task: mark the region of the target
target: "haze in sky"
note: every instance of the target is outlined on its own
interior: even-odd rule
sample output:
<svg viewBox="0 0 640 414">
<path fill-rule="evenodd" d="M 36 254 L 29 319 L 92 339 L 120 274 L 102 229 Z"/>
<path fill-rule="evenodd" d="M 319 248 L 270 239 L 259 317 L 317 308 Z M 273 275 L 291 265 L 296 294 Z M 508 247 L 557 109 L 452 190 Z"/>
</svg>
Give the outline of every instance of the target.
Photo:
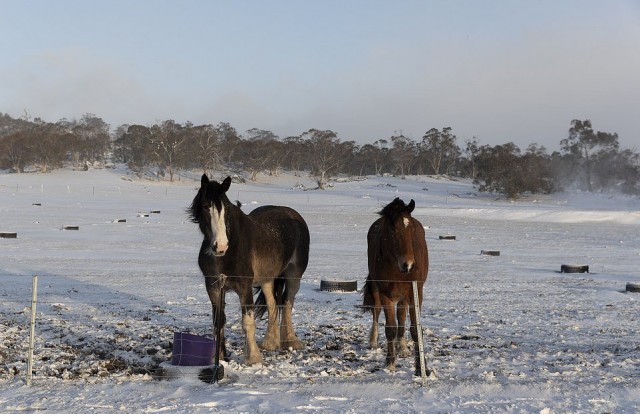
<svg viewBox="0 0 640 414">
<path fill-rule="evenodd" d="M 334 130 L 340 139 L 366 144 L 401 133 L 419 142 L 429 128 L 452 127 L 460 146 L 466 138 L 478 137 L 481 144 L 517 143 L 523 150 L 533 141 L 556 151 L 574 119 L 591 119 L 595 130 L 618 133 L 623 147 L 640 147 L 640 3 L 636 0 L 416 1 L 334 0 L 312 1 L 132 1 L 0 0 L 0 111 L 17 118 L 25 114 L 52 122 L 62 118 L 79 119 L 85 112 L 97 115 L 114 128 L 122 124 L 151 124 L 169 119 L 197 124 L 228 122 L 242 133 L 251 128 L 268 129 L 283 138 L 315 128 Z"/>
</svg>

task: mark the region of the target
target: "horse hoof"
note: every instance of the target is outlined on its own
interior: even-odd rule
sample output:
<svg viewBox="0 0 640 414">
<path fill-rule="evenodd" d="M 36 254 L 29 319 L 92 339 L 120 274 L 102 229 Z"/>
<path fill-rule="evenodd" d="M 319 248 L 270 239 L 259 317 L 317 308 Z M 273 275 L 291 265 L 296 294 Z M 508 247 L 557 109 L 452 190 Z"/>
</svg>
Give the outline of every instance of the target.
<svg viewBox="0 0 640 414">
<path fill-rule="evenodd" d="M 260 355 L 256 357 L 249 357 L 245 359 L 245 365 L 249 366 L 253 365 L 262 364 L 263 360 L 261 355 Z"/>
<path fill-rule="evenodd" d="M 278 349 L 279 349 L 279 345 L 277 342 L 267 341 L 263 341 L 263 342 L 259 344 L 259 347 L 264 350 L 269 351 L 274 351 Z"/>
<path fill-rule="evenodd" d="M 304 343 L 298 340 L 286 340 L 288 341 L 283 341 L 282 345 L 282 349 L 285 350 L 291 349 L 294 350 L 303 350 L 305 347 Z"/>
<path fill-rule="evenodd" d="M 263 358 L 262 353 L 258 350 L 260 349 L 253 349 L 252 351 L 246 354 L 245 361 L 245 365 L 249 366 L 258 364 L 262 364 L 263 360 Z"/>
<path fill-rule="evenodd" d="M 399 352 L 398 355 L 401 358 L 407 358 L 413 356 L 413 353 L 407 349 Z"/>
<path fill-rule="evenodd" d="M 419 377 L 421 376 L 421 372 L 420 368 L 417 368 L 414 372 L 414 376 L 418 376 Z M 425 372 L 426 377 L 429 377 L 431 374 L 431 370 L 427 368 Z"/>
</svg>

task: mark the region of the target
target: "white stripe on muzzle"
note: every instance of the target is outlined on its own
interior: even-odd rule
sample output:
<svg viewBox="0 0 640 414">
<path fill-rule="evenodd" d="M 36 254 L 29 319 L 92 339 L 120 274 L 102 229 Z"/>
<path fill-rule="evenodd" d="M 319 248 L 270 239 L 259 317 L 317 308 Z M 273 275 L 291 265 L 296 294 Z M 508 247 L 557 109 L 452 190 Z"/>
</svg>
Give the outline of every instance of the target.
<svg viewBox="0 0 640 414">
<path fill-rule="evenodd" d="M 224 204 L 219 213 L 213 204 L 210 208 L 212 239 L 212 243 L 211 247 L 215 256 L 222 256 L 226 253 L 228 246 L 228 240 L 225 221 L 225 215 Z"/>
</svg>

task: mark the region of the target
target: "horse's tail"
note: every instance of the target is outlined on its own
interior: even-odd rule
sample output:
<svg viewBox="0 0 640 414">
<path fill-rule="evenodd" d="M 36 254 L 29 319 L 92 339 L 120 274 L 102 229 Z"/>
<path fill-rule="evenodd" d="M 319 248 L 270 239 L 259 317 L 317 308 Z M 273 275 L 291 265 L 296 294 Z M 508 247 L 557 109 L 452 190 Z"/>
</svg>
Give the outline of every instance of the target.
<svg viewBox="0 0 640 414">
<path fill-rule="evenodd" d="M 275 279 L 273 284 L 274 290 L 274 295 L 276 303 L 276 317 L 278 317 L 281 308 L 284 304 L 284 299 L 285 279 L 282 275 Z M 254 303 L 255 313 L 256 318 L 262 318 L 267 311 L 267 305 L 265 295 L 262 289 L 259 287 L 255 289 L 258 295 Z"/>
<path fill-rule="evenodd" d="M 365 284 L 362 290 L 363 303 L 362 304 L 362 313 L 372 312 L 374 304 L 374 300 L 372 290 L 372 283 L 369 277 L 367 277 Z"/>
</svg>

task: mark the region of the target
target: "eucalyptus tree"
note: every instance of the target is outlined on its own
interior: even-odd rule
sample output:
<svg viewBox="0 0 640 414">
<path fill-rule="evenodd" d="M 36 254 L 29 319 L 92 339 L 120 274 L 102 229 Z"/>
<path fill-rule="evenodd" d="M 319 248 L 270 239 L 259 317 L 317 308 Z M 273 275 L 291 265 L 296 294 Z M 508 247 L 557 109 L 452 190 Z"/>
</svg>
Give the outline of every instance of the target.
<svg viewBox="0 0 640 414">
<path fill-rule="evenodd" d="M 25 129 L 26 130 L 20 130 L 1 136 L 0 137 L 0 169 L 8 169 L 14 172 L 20 173 L 24 172 L 26 167 L 33 162 L 33 155 L 30 149 L 32 136 L 29 131 Z"/>
<path fill-rule="evenodd" d="M 406 175 L 410 173 L 410 169 L 415 161 L 417 153 L 417 145 L 413 140 L 405 136 L 400 132 L 400 133 L 391 137 L 392 147 L 390 151 L 390 157 L 397 171 L 399 171 L 402 179 L 404 179 Z"/>
<path fill-rule="evenodd" d="M 209 176 L 213 176 L 214 171 L 220 169 L 222 165 L 222 152 L 221 147 L 222 145 L 219 130 L 209 123 L 204 125 L 192 126 L 185 131 L 187 142 L 183 149 L 185 153 L 187 160 L 189 160 Z M 187 168 L 191 168 L 190 164 Z"/>
<path fill-rule="evenodd" d="M 338 173 L 347 160 L 354 146 L 348 143 L 341 143 L 336 133 L 330 130 L 323 130 L 311 129 L 300 136 L 305 144 L 307 152 L 307 162 L 310 168 L 311 176 L 315 179 L 319 189 L 325 189 L 328 182 L 331 177 Z"/>
<path fill-rule="evenodd" d="M 151 130 L 146 126 L 135 124 L 133 125 L 124 125 L 119 128 L 114 143 L 114 154 L 116 161 L 126 163 L 128 167 L 139 175 L 141 175 L 146 167 L 154 160 L 154 146 L 152 142 L 152 137 Z"/>
<path fill-rule="evenodd" d="M 425 133 L 419 146 L 419 150 L 421 154 L 426 160 L 433 173 L 437 175 L 445 173 L 449 173 L 449 169 L 457 162 L 461 154 L 461 152 L 456 142 L 456 137 L 452 132 L 452 127 L 445 127 L 440 131 L 436 128 L 432 128 Z"/>
<path fill-rule="evenodd" d="M 593 192 L 593 176 L 594 164 L 598 159 L 598 154 L 609 152 L 617 152 L 619 147 L 618 138 L 618 134 L 598 131 L 594 131 L 590 120 L 581 120 L 573 119 L 569 131 L 569 136 L 561 141 L 562 152 L 575 158 L 581 170 L 584 174 L 584 181 L 585 187 L 589 192 Z M 604 157 L 600 156 L 601 160 Z"/>
<path fill-rule="evenodd" d="M 270 144 L 277 140 L 277 136 L 270 131 L 263 130 L 256 128 L 246 131 L 246 137 L 242 142 L 240 147 L 241 149 L 239 156 L 243 163 L 244 169 L 249 172 L 251 181 L 256 181 L 258 173 L 267 167 L 269 163 L 276 155 L 272 152 Z"/>
<path fill-rule="evenodd" d="M 298 136 L 292 136 L 286 137 L 283 141 L 284 146 L 286 149 L 286 155 L 283 161 L 285 166 L 294 172 L 294 176 L 300 176 L 300 172 L 305 168 L 306 156 L 307 149 L 306 148 L 306 143 L 302 135 Z"/>
</svg>

